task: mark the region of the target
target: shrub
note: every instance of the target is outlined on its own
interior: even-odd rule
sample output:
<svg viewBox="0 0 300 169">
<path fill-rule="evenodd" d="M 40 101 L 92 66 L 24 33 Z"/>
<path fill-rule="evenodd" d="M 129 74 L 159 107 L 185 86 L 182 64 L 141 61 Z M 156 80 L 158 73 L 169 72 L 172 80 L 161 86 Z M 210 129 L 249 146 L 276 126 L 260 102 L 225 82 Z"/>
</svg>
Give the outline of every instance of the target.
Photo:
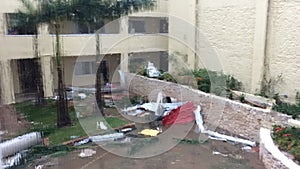
<svg viewBox="0 0 300 169">
<path fill-rule="evenodd" d="M 291 153 L 295 158 L 295 160 L 300 161 L 300 130 L 299 128 L 291 127 L 284 127 L 276 125 L 273 128 L 273 138 L 278 145 L 281 150 Z"/>
<path fill-rule="evenodd" d="M 277 105 L 273 106 L 273 110 L 289 115 L 290 115 L 295 119 L 299 117 L 300 113 L 300 95 L 298 91 L 296 94 L 296 99 L 295 97 L 296 103 L 297 104 L 293 104 L 280 101 L 276 95 L 275 96 L 277 97 L 275 97 Z"/>
<path fill-rule="evenodd" d="M 198 89 L 207 93 L 213 93 L 217 95 L 219 95 L 226 94 L 230 99 L 230 90 L 241 90 L 242 86 L 242 83 L 231 75 L 227 75 L 221 72 L 212 71 L 205 69 L 202 68 L 197 70 L 192 70 L 192 73 L 194 77 L 197 81 Z"/>
</svg>

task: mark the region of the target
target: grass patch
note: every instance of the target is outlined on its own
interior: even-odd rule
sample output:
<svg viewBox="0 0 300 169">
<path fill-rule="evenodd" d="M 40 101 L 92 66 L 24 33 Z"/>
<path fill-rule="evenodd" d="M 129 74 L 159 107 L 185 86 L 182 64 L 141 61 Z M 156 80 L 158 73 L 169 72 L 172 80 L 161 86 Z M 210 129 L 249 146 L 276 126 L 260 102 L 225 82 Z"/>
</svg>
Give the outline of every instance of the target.
<svg viewBox="0 0 300 169">
<path fill-rule="evenodd" d="M 57 110 L 56 105 L 52 103 L 48 103 L 47 105 L 39 106 L 31 102 L 25 102 L 23 103 L 15 104 L 16 110 L 20 113 L 24 115 L 28 121 L 32 123 L 31 127 L 29 128 L 27 132 L 36 131 L 42 132 L 45 137 L 49 137 L 50 145 L 58 145 L 62 143 L 71 139 L 70 136 L 76 136 L 80 137 L 84 136 L 88 134 L 99 134 L 100 130 L 96 128 L 97 121 L 103 121 L 107 124 L 113 128 L 127 124 L 127 122 L 116 117 L 107 117 L 104 119 L 101 117 L 89 117 L 78 120 L 76 117 L 76 114 L 73 108 L 70 108 L 70 117 L 72 121 L 72 126 L 61 128 L 57 128 L 56 125 Z M 85 130 L 89 132 L 87 134 Z"/>
</svg>

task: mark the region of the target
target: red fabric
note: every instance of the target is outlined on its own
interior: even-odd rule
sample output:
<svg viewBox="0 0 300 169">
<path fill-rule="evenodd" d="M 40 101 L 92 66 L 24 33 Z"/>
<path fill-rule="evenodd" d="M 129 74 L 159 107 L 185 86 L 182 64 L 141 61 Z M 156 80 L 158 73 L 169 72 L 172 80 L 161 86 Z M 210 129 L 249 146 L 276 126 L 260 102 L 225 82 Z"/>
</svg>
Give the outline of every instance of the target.
<svg viewBox="0 0 300 169">
<path fill-rule="evenodd" d="M 172 110 L 168 115 L 163 118 L 162 122 L 164 126 L 174 124 L 184 124 L 195 121 L 194 111 L 195 109 L 195 105 L 191 102 L 187 102 L 187 103 L 181 106 L 176 109 Z"/>
</svg>

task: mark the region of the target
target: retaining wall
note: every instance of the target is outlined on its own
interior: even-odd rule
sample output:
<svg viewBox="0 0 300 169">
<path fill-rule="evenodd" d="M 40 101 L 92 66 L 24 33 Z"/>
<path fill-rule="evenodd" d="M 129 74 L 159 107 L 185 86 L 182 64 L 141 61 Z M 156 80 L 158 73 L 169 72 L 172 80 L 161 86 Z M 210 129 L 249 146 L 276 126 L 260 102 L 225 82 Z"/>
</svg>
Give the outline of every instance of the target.
<svg viewBox="0 0 300 169">
<path fill-rule="evenodd" d="M 125 74 L 125 80 L 124 87 L 128 88 L 129 92 L 135 93 L 139 95 L 148 96 L 149 100 L 156 100 L 157 94 L 161 90 L 165 95 L 170 96 L 175 98 L 179 101 L 192 101 L 196 104 L 201 105 L 202 111 L 205 115 L 208 126 L 211 130 L 214 127 L 218 127 L 225 130 L 230 131 L 231 133 L 259 142 L 259 131 L 261 127 L 271 129 L 273 124 L 288 126 L 288 121 L 291 117 L 280 113 L 250 106 L 246 104 L 243 104 L 237 101 L 233 101 L 225 98 L 216 96 L 202 92 L 198 90 L 185 86 L 150 78 L 148 78 L 131 74 Z"/>
<path fill-rule="evenodd" d="M 263 128 L 261 128 L 260 131 L 260 152 L 259 154 L 262 161 L 267 169 L 299 169 L 300 167 L 300 166 L 285 156 L 278 148 L 274 143 L 272 138 L 270 130 Z"/>
</svg>

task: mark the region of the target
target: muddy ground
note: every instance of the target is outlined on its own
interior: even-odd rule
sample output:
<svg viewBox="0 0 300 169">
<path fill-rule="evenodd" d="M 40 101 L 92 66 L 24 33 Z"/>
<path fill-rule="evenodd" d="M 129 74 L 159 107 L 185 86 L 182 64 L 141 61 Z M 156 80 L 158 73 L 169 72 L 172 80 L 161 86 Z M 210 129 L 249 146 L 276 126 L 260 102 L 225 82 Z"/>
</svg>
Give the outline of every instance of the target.
<svg viewBox="0 0 300 169">
<path fill-rule="evenodd" d="M 95 150 L 96 154 L 91 157 L 82 158 L 77 155 L 80 154 L 81 150 L 76 150 L 64 156 L 53 158 L 45 158 L 41 160 L 37 160 L 35 164 L 31 164 L 28 168 L 33 168 L 38 165 L 44 165 L 43 169 L 47 168 L 52 169 L 265 169 L 262 163 L 259 159 L 258 152 L 253 151 L 251 152 L 246 152 L 240 149 L 242 145 L 235 145 L 225 142 L 213 140 L 208 140 L 208 142 L 199 144 L 181 143 L 165 153 L 150 158 L 134 159 L 122 157 L 110 153 L 98 146 L 88 147 L 91 149 Z M 225 156 L 212 154 L 213 150 L 219 152 L 227 156 Z M 190 133 L 188 137 L 191 137 Z"/>
</svg>

